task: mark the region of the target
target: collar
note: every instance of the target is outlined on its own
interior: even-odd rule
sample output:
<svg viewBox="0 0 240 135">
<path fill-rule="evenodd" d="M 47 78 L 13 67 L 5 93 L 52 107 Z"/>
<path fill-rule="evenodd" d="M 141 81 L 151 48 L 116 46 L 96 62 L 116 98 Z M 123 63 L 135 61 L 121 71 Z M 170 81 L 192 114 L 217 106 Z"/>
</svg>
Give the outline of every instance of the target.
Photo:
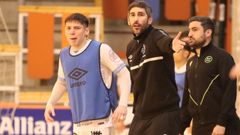
<svg viewBox="0 0 240 135">
<path fill-rule="evenodd" d="M 84 44 L 78 51 L 74 51 L 71 49 L 71 45 L 70 48 L 70 54 L 74 56 L 79 54 L 83 52 L 89 45 L 91 41 L 89 38 L 86 43 L 87 44 Z"/>
<path fill-rule="evenodd" d="M 203 47 L 201 47 L 200 54 L 201 55 L 211 48 L 213 47 L 213 45 L 212 40 L 209 44 Z"/>
</svg>

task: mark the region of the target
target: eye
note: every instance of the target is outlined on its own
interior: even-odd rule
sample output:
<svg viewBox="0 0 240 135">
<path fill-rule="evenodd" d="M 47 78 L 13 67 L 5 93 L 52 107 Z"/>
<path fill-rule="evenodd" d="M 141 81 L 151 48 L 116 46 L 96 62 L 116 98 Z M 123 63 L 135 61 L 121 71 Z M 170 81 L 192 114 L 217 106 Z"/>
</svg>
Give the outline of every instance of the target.
<svg viewBox="0 0 240 135">
<path fill-rule="evenodd" d="M 139 11 L 138 16 L 144 16 L 146 15 L 142 12 L 140 12 Z"/>
<path fill-rule="evenodd" d="M 77 30 L 78 30 L 82 28 L 80 26 L 76 26 L 76 27 L 73 28 Z"/>
<path fill-rule="evenodd" d="M 198 30 L 196 29 L 191 30 L 194 31 L 194 32 Z"/>
<path fill-rule="evenodd" d="M 70 30 L 72 28 L 70 27 L 65 27 L 66 30 Z"/>
<path fill-rule="evenodd" d="M 195 27 L 190 30 L 193 32 L 194 32 L 198 31 L 198 28 Z"/>
<path fill-rule="evenodd" d="M 131 14 L 128 16 L 133 17 L 135 16 L 135 13 L 129 13 Z"/>
</svg>

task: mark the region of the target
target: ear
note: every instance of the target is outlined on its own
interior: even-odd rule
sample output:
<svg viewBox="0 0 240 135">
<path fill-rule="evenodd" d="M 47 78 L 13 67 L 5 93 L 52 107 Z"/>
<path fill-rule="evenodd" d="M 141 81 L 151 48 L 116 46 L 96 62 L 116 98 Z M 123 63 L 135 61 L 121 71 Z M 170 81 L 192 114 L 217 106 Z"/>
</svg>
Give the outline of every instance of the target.
<svg viewBox="0 0 240 135">
<path fill-rule="evenodd" d="M 211 29 L 207 29 L 206 32 L 205 32 L 207 37 L 211 37 L 212 35 L 212 30 Z"/>
<path fill-rule="evenodd" d="M 89 27 L 85 27 L 85 32 L 86 36 L 88 36 L 90 32 Z"/>
<path fill-rule="evenodd" d="M 151 15 L 148 19 L 148 23 L 149 25 L 152 24 L 153 20 L 152 16 Z"/>
<path fill-rule="evenodd" d="M 129 15 L 127 18 L 127 23 L 130 27 L 130 24 Z"/>
</svg>

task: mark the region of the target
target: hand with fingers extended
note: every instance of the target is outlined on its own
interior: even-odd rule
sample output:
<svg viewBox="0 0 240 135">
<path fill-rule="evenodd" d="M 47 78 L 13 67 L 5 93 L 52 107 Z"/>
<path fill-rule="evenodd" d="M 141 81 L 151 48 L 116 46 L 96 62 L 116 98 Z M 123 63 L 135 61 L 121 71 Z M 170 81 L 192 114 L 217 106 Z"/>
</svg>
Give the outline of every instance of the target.
<svg viewBox="0 0 240 135">
<path fill-rule="evenodd" d="M 176 52 L 178 52 L 183 49 L 186 44 L 184 41 L 180 40 L 180 39 L 182 32 L 179 32 L 175 38 L 173 39 L 172 44 L 172 49 Z"/>
<path fill-rule="evenodd" d="M 53 118 L 55 115 L 55 111 L 53 105 L 49 104 L 47 104 L 45 109 L 44 116 L 46 121 L 49 122 L 54 122 L 54 118 Z"/>
</svg>

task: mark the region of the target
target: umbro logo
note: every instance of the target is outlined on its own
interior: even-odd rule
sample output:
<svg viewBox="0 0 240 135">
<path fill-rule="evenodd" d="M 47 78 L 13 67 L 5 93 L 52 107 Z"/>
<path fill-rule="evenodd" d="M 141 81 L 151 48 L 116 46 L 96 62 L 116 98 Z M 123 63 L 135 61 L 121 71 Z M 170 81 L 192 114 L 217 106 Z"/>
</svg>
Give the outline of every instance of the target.
<svg viewBox="0 0 240 135">
<path fill-rule="evenodd" d="M 78 80 L 85 75 L 88 71 L 82 69 L 76 68 L 72 70 L 68 75 L 68 77 L 74 79 L 74 80 Z"/>
</svg>

